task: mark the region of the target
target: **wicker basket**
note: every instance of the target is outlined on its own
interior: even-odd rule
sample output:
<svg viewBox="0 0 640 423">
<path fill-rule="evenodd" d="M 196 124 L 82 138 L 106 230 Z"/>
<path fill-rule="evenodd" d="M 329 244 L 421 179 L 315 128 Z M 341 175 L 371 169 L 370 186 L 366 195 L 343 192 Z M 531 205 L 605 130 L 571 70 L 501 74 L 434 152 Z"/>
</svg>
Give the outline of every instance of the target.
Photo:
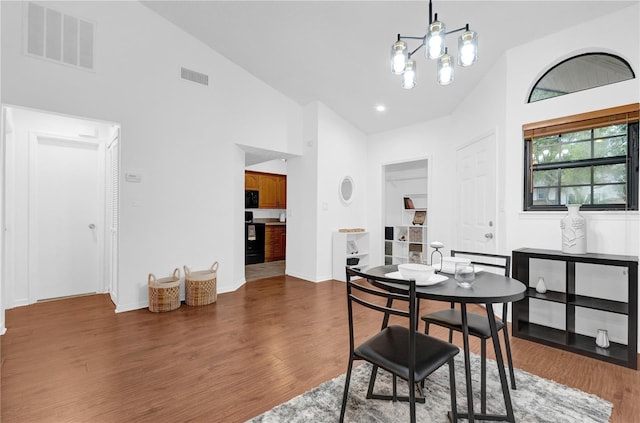
<svg viewBox="0 0 640 423">
<path fill-rule="evenodd" d="M 149 304 L 149 310 L 152 312 L 163 312 L 175 310 L 180 307 L 180 272 L 177 267 L 174 271 L 172 276 L 158 279 L 157 280 L 154 274 L 150 273 L 148 278 Z"/>
<path fill-rule="evenodd" d="M 207 270 L 191 272 L 187 266 L 184 266 L 185 278 L 185 304 L 192 306 L 200 306 L 210 304 L 217 300 L 217 275 L 218 263 L 217 261 Z"/>
</svg>

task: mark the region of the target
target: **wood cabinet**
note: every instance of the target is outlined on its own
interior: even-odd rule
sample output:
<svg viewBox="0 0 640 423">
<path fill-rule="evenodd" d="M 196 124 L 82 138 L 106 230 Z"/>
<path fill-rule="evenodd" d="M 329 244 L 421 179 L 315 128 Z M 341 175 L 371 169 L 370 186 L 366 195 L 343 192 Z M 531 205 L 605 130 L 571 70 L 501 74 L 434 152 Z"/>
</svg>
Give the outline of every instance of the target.
<svg viewBox="0 0 640 423">
<path fill-rule="evenodd" d="M 277 179 L 276 175 L 262 174 L 259 177 L 259 208 L 277 208 Z"/>
<path fill-rule="evenodd" d="M 245 172 L 245 190 L 259 190 L 259 175 L 255 173 L 251 172 Z"/>
<path fill-rule="evenodd" d="M 286 175 L 276 175 L 278 176 L 277 180 L 276 201 L 277 208 L 282 209 L 286 209 L 286 199 L 287 189 L 286 191 L 287 184 L 287 180 Z"/>
<path fill-rule="evenodd" d="M 259 208 L 276 209 L 286 209 L 286 175 L 273 174 L 247 171 L 245 174 L 245 189 L 255 189 L 259 191 Z"/>
<path fill-rule="evenodd" d="M 286 225 L 265 225 L 265 262 L 284 260 L 286 255 Z"/>
<path fill-rule="evenodd" d="M 528 248 L 522 248 L 512 252 L 512 277 L 528 286 L 527 297 L 513 304 L 512 332 L 514 336 L 631 368 L 637 370 L 638 290 L 638 257 L 591 253 L 583 254 L 566 254 L 559 251 Z M 595 343 L 597 331 L 601 328 L 618 334 L 607 349 L 599 347 Z M 542 294 L 535 289 L 538 277 L 542 276 L 544 269 L 548 269 L 545 280 L 552 279 L 553 285 L 546 282 L 548 289 Z"/>
</svg>

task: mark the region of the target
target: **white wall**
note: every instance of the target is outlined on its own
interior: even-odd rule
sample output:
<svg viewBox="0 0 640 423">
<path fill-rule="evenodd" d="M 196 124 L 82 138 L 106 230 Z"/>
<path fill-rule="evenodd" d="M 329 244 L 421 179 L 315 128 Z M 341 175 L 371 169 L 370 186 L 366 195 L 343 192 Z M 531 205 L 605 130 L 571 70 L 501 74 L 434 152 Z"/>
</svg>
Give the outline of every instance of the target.
<svg viewBox="0 0 640 423">
<path fill-rule="evenodd" d="M 366 196 L 368 182 L 366 176 L 367 159 L 366 154 L 366 136 L 322 103 L 312 103 L 305 108 L 305 151 L 304 156 L 288 159 L 288 193 L 287 204 L 288 208 L 287 241 L 287 274 L 314 281 L 330 280 L 332 276 L 332 233 L 341 228 L 366 227 Z M 348 206 L 342 203 L 337 194 L 341 179 L 347 175 L 353 178 L 355 187 L 353 200 Z"/>
<path fill-rule="evenodd" d="M 364 134 L 323 104 L 319 104 L 318 115 L 318 210 L 317 243 L 318 243 L 316 280 L 326 280 L 332 278 L 332 233 L 341 228 L 364 228 L 368 230 L 367 219 L 366 197 L 368 182 L 366 175 L 366 169 L 368 165 L 368 159 L 366 154 L 367 138 Z M 354 183 L 353 200 L 348 204 L 343 203 L 339 196 L 339 189 L 342 179 L 346 176 L 350 176 Z"/>
<path fill-rule="evenodd" d="M 287 169 L 286 162 L 282 160 L 278 159 L 276 160 L 271 160 L 266 162 L 260 163 L 246 167 L 246 170 L 269 173 L 278 174 L 282 174 L 287 175 Z"/>
<path fill-rule="evenodd" d="M 367 168 L 368 189 L 367 194 L 368 227 L 371 231 L 371 264 L 384 264 L 384 235 L 385 185 L 383 166 L 391 164 L 426 159 L 429 167 L 427 228 L 429 239 L 443 241 L 449 250 L 453 223 L 453 209 L 449 202 L 450 182 L 455 175 L 455 150 L 451 142 L 451 134 L 452 122 L 450 117 L 444 118 L 370 136 L 368 148 L 369 164 Z"/>
<path fill-rule="evenodd" d="M 318 103 L 312 103 L 304 107 L 303 116 L 303 154 L 288 160 L 287 165 L 287 217 L 286 274 L 308 280 L 316 281 L 317 267 L 317 239 L 316 230 L 318 219 L 318 135 Z"/>
<path fill-rule="evenodd" d="M 507 220 L 507 249 L 513 249 L 525 246 L 554 249 L 561 249 L 559 220 L 565 212 L 524 213 L 522 201 L 523 171 L 522 165 L 524 143 L 522 139 L 522 124 L 633 103 L 640 102 L 640 86 L 638 78 L 631 80 L 528 104 L 526 100 L 533 83 L 550 67 L 571 56 L 588 51 L 604 51 L 619 55 L 629 61 L 637 76 L 640 72 L 640 32 L 638 24 L 639 8 L 637 4 L 631 7 L 569 29 L 509 51 L 507 55 L 506 138 L 504 149 L 506 184 L 505 207 Z M 638 225 L 638 212 L 583 212 L 588 221 L 588 251 L 603 253 L 638 255 L 639 230 Z M 607 31 L 593 30 L 607 26 Z"/>
<path fill-rule="evenodd" d="M 195 269 L 209 267 L 214 260 L 219 261 L 218 290 L 223 292 L 235 289 L 244 282 L 244 153 L 235 143 L 301 155 L 302 108 L 137 2 L 47 2 L 45 6 L 96 22 L 96 72 L 86 72 L 21 54 L 23 2 L 2 2 L 2 103 L 115 122 L 122 124 L 121 173 L 133 171 L 142 173 L 143 183 L 133 184 L 121 181 L 120 252 L 118 311 L 147 307 L 147 275 L 151 271 L 160 277 L 185 264 Z M 206 87 L 179 78 L 181 66 L 209 74 L 210 85 Z"/>
</svg>

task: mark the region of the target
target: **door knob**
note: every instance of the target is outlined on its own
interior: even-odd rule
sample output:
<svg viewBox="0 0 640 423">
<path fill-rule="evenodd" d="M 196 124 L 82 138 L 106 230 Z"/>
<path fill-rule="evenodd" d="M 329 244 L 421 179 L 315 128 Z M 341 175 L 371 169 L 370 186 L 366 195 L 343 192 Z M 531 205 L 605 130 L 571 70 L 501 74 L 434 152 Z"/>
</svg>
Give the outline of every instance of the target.
<svg viewBox="0 0 640 423">
<path fill-rule="evenodd" d="M 493 234 L 491 233 L 485 233 L 485 238 L 489 239 L 493 239 Z"/>
<path fill-rule="evenodd" d="M 95 227 L 95 224 L 91 223 L 93 224 L 90 224 L 88 225 L 89 229 L 95 229 L 96 225 Z"/>
</svg>

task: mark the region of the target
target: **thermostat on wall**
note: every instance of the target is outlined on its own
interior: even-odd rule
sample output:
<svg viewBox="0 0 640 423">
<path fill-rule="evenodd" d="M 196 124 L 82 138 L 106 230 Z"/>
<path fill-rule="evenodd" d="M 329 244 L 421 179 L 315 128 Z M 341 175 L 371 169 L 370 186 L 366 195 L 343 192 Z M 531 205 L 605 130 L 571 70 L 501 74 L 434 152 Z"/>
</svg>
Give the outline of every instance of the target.
<svg viewBox="0 0 640 423">
<path fill-rule="evenodd" d="M 128 172 L 126 173 L 125 174 L 125 180 L 128 182 L 133 182 L 137 183 L 141 182 L 142 176 L 142 174 L 140 173 L 136 173 Z"/>
</svg>

